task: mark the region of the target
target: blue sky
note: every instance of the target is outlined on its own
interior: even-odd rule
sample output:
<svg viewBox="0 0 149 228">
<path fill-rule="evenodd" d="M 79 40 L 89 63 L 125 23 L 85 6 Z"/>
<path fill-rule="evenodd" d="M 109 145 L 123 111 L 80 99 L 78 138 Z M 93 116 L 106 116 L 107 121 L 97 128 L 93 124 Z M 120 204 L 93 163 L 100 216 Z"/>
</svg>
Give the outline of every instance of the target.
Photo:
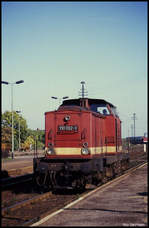
<svg viewBox="0 0 149 228">
<path fill-rule="evenodd" d="M 147 2 L 139 1 L 141 2 L 2 2 L 2 80 L 13 83 L 19 80 L 24 80 L 23 84 L 13 86 L 14 102 L 14 110 L 22 110 L 22 115 L 27 121 L 28 127 L 32 129 L 44 129 L 44 113 L 53 109 L 58 106 L 59 101 L 50 99 L 51 96 L 77 98 L 81 87 L 80 82 L 85 80 L 89 98 L 95 98 L 104 99 L 112 103 L 117 107 L 122 123 L 122 137 L 132 136 L 133 112 L 136 113 L 136 135 L 140 136 L 147 132 Z M 11 111 L 11 94 L 10 85 L 6 85 L 2 84 L 2 113 L 7 110 Z"/>
</svg>

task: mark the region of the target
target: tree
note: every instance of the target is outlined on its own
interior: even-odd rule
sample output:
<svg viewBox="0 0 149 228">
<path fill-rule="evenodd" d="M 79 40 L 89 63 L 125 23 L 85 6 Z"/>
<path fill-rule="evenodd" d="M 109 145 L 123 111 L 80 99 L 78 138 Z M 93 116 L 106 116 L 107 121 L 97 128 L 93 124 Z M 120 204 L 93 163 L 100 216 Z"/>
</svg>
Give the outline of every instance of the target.
<svg viewBox="0 0 149 228">
<path fill-rule="evenodd" d="M 34 140 L 33 136 L 28 136 L 24 143 L 21 144 L 21 149 L 26 150 L 24 151 L 29 150 L 32 148 L 30 147 L 34 145 Z"/>
<path fill-rule="evenodd" d="M 31 136 L 35 139 L 33 140 L 37 140 L 37 145 L 38 149 L 42 149 L 44 147 L 45 141 L 45 131 L 43 130 L 38 130 L 40 129 L 36 130 L 28 129 L 28 134 L 27 132 L 28 136 Z"/>
<path fill-rule="evenodd" d="M 45 131 L 43 130 L 34 130 L 30 129 L 27 127 L 27 123 L 25 119 L 22 116 L 15 112 L 13 112 L 13 116 L 14 122 L 13 127 L 14 125 L 14 149 L 17 150 L 19 145 L 19 122 L 20 124 L 20 138 L 23 148 L 28 147 L 29 145 L 29 141 L 31 140 L 31 137 L 34 141 L 30 142 L 33 146 L 34 149 L 35 139 L 36 141 L 37 139 L 37 147 L 41 149 L 42 149 L 45 143 Z M 1 122 L 2 130 L 2 139 L 5 144 L 7 142 L 12 143 L 12 112 L 6 111 L 6 112 L 2 114 Z"/>
<path fill-rule="evenodd" d="M 13 122 L 14 132 L 14 148 L 15 150 L 18 149 L 19 137 L 19 120 L 20 122 L 20 138 L 21 142 L 24 142 L 26 140 L 27 136 L 27 125 L 26 121 L 22 116 L 15 112 L 13 112 L 13 116 L 14 124 Z M 11 129 L 12 127 L 12 112 L 6 111 L 6 112 L 2 114 L 1 124 L 2 126 L 2 132 L 5 132 L 5 137 L 6 135 L 6 129 Z M 8 140 L 11 142 L 12 133 L 6 136 L 10 138 Z"/>
<path fill-rule="evenodd" d="M 11 127 L 7 126 L 6 126 L 2 128 L 1 135 L 1 139 L 2 143 L 11 143 L 11 138 L 12 132 L 11 131 Z"/>
<path fill-rule="evenodd" d="M 3 122 L 1 122 L 2 128 L 5 127 L 11 127 L 12 125 L 12 113 L 8 111 L 6 111 L 3 115 L 2 113 L 2 117 L 1 121 Z"/>
</svg>

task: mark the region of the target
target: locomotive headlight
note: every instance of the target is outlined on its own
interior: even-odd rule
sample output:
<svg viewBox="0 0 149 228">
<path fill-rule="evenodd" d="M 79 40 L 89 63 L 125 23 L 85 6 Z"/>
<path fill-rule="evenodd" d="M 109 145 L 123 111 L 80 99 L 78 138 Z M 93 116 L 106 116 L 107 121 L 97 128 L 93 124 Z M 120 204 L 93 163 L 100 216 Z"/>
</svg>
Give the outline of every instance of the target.
<svg viewBox="0 0 149 228">
<path fill-rule="evenodd" d="M 54 152 L 53 143 L 49 142 L 48 145 L 49 146 L 45 148 L 45 154 L 49 155 L 54 154 Z"/>
<path fill-rule="evenodd" d="M 50 155 L 51 155 L 53 151 L 52 148 L 50 148 L 47 150 L 47 154 Z"/>
<path fill-rule="evenodd" d="M 46 148 L 45 153 L 46 151 L 46 154 L 50 155 L 54 153 L 54 151 L 53 147 L 49 147 L 51 148 Z"/>
<path fill-rule="evenodd" d="M 88 148 L 83 148 L 82 147 L 81 152 L 83 155 L 88 155 L 89 153 L 89 152 Z"/>
<path fill-rule="evenodd" d="M 67 114 L 64 118 L 65 123 L 66 122 L 70 120 L 70 116 L 68 115 Z"/>
</svg>

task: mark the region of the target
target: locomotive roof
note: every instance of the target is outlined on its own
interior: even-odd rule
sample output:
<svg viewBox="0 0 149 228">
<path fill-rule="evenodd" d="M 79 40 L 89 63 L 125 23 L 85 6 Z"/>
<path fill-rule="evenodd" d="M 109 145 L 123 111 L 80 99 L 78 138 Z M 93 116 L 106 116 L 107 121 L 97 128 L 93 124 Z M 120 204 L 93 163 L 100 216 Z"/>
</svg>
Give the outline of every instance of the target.
<svg viewBox="0 0 149 228">
<path fill-rule="evenodd" d="M 85 98 L 77 98 L 79 99 L 74 99 L 64 100 L 62 105 L 71 105 L 69 104 L 80 106 L 80 100 L 85 99 L 87 99 L 90 105 L 93 104 L 107 104 L 111 107 L 116 107 L 114 105 L 106 101 L 107 100 L 99 99 Z"/>
</svg>

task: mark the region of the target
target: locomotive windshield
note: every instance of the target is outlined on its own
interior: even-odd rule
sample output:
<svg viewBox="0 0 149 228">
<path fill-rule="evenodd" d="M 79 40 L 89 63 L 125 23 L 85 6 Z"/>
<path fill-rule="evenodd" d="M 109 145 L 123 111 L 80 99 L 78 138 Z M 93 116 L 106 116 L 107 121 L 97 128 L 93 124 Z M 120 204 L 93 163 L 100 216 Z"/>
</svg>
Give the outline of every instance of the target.
<svg viewBox="0 0 149 228">
<path fill-rule="evenodd" d="M 106 105 L 107 104 L 91 104 L 91 107 L 90 107 L 92 111 L 102 113 L 100 114 L 106 115 L 110 115 L 110 113 Z"/>
<path fill-rule="evenodd" d="M 94 112 L 100 113 L 104 115 L 108 115 L 112 114 L 110 113 L 111 111 L 113 115 L 118 116 L 118 114 L 115 106 L 108 102 L 102 99 L 93 99 L 85 98 L 81 98 L 79 99 L 72 99 L 63 101 L 63 105 L 62 103 L 61 107 L 66 106 L 77 106 L 87 109 L 89 109 Z M 110 112 L 107 106 L 108 104 L 110 108 Z"/>
</svg>

